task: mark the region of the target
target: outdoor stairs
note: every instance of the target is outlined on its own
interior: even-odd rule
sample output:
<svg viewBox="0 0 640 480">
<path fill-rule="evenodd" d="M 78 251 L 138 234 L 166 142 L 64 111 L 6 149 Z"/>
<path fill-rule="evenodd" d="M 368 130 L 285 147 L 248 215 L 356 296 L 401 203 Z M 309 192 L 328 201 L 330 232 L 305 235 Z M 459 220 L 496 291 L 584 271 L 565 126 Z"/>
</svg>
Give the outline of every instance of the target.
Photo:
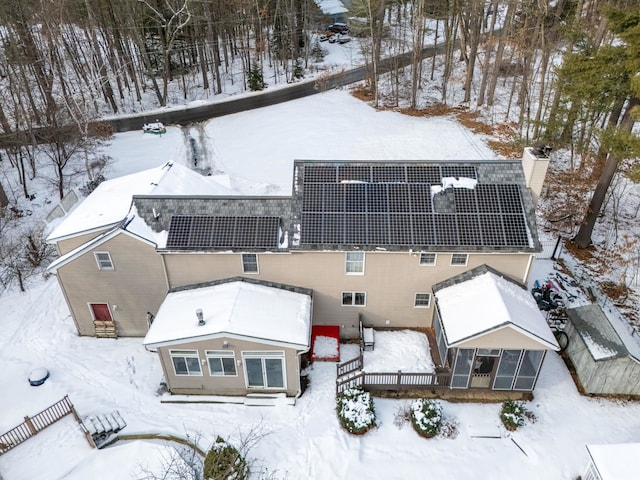
<svg viewBox="0 0 640 480">
<path fill-rule="evenodd" d="M 123 419 L 118 411 L 113 411 L 113 412 L 106 414 L 91 415 L 84 418 L 83 423 L 92 437 L 95 443 L 98 448 L 105 444 L 110 437 L 126 427 L 126 423 Z"/>
</svg>

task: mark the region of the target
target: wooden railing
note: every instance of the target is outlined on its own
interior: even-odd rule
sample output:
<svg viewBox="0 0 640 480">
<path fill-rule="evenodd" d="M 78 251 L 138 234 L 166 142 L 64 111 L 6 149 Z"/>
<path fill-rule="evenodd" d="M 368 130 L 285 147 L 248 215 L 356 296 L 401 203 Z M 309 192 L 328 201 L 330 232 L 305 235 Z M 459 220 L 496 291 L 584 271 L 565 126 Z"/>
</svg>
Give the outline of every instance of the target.
<svg viewBox="0 0 640 480">
<path fill-rule="evenodd" d="M 82 426 L 86 437 L 86 430 L 73 405 L 67 395 L 64 398 L 42 411 L 32 417 L 24 416 L 24 422 L 5 433 L 0 436 L 0 454 L 7 452 L 61 419 L 67 415 L 72 414 L 78 423 Z M 89 443 L 92 444 L 89 434 Z"/>
<path fill-rule="evenodd" d="M 439 389 L 449 389 L 451 377 L 451 374 L 429 373 L 405 373 L 400 371 L 395 373 L 372 373 L 364 372 L 363 384 L 364 390 L 395 390 L 426 389 L 432 390 Z"/>
<path fill-rule="evenodd" d="M 363 356 L 361 353 L 359 356 L 353 359 L 343 363 L 337 365 L 337 378 L 347 375 L 353 372 L 361 370 L 363 366 Z"/>
</svg>

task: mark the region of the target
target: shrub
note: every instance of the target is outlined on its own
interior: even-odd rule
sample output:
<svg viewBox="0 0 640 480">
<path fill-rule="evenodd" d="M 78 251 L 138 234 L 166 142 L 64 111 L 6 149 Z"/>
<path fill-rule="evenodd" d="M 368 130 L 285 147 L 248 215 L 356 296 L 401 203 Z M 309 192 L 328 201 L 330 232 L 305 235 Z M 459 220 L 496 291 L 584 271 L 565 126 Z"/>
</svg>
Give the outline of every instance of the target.
<svg viewBox="0 0 640 480">
<path fill-rule="evenodd" d="M 526 409 L 523 402 L 519 401 L 507 400 L 502 405 L 500 416 L 502 422 L 507 430 L 514 431 L 519 427 L 524 425 L 525 419 L 531 415 Z"/>
<path fill-rule="evenodd" d="M 424 437 L 429 438 L 434 437 L 440 430 L 442 423 L 442 407 L 438 401 L 429 399 L 418 399 L 411 404 L 411 418 L 412 424 L 417 433 Z"/>
<path fill-rule="evenodd" d="M 218 436 L 215 442 L 205 457 L 203 473 L 204 480 L 246 480 L 249 476 L 249 469 L 246 461 L 236 448 Z"/>
<path fill-rule="evenodd" d="M 342 427 L 346 429 L 349 433 L 360 435 L 365 433 L 375 426 L 375 414 L 373 401 L 369 393 L 364 391 L 360 388 L 354 388 L 346 390 L 337 396 L 337 414 Z"/>
</svg>

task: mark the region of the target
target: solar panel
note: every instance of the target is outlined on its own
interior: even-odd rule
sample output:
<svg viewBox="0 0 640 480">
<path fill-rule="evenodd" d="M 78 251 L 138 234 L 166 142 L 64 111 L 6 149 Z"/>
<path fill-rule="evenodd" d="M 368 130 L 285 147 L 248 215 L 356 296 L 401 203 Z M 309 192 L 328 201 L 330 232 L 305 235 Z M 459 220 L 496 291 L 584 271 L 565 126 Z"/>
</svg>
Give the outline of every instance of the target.
<svg viewBox="0 0 640 480">
<path fill-rule="evenodd" d="M 442 177 L 453 177 L 460 178 L 460 177 L 476 179 L 477 175 L 475 167 L 470 165 L 443 165 L 441 171 Z"/>
<path fill-rule="evenodd" d="M 475 166 L 454 164 L 438 165 L 424 165 L 412 163 L 335 165 L 303 165 L 302 185 L 297 185 L 295 190 L 300 199 L 300 245 L 323 245 L 396 246 L 487 247 L 528 247 L 530 242 L 519 184 L 478 184 L 473 188 L 451 187 L 440 193 L 432 193 L 432 185 L 441 185 L 442 177 L 479 178 Z M 246 234 L 251 229 L 246 226 L 242 226 Z M 243 243 L 250 240 L 242 237 Z"/>
<path fill-rule="evenodd" d="M 280 219 L 276 217 L 243 216 L 175 215 L 171 218 L 167 241 L 167 248 L 176 249 L 188 249 L 231 248 L 237 247 L 244 248 L 277 248 L 279 243 L 279 235 Z"/>
</svg>

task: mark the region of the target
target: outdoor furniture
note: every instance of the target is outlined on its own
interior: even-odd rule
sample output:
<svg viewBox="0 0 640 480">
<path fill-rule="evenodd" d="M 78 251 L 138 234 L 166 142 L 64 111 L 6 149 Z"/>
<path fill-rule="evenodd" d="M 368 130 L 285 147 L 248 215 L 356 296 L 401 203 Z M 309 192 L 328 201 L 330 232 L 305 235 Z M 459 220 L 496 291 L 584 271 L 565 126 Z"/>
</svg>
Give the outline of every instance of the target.
<svg viewBox="0 0 640 480">
<path fill-rule="evenodd" d="M 359 328 L 361 344 L 361 350 L 368 351 L 374 350 L 375 344 L 375 332 L 372 327 L 368 327 L 364 325 L 362 320 L 360 317 L 359 322 Z"/>
</svg>

